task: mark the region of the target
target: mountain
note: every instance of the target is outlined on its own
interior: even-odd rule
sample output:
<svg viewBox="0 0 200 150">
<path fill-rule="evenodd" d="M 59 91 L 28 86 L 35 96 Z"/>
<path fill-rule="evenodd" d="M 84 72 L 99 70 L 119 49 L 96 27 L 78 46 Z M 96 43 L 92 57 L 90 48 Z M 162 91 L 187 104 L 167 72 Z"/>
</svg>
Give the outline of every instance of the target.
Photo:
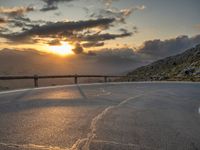
<svg viewBox="0 0 200 150">
<path fill-rule="evenodd" d="M 159 80 L 176 80 L 195 81 L 200 81 L 200 45 L 197 45 L 197 46 L 186 51 L 180 54 L 162 59 L 145 66 L 140 67 L 129 73 L 127 75 L 128 80 L 136 81 L 140 81 Z"/>
</svg>

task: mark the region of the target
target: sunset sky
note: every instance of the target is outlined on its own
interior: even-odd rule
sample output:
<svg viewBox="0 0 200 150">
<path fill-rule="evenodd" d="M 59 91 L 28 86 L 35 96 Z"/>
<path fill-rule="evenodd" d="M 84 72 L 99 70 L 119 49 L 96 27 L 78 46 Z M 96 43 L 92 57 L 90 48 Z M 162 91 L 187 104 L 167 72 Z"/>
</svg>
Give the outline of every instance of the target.
<svg viewBox="0 0 200 150">
<path fill-rule="evenodd" d="M 200 27 L 200 0 L 0 0 L 0 49 L 8 48 L 17 49 L 34 49 L 43 51 L 56 53 L 62 55 L 87 53 L 92 55 L 93 53 L 108 50 L 116 51 L 130 50 L 134 52 L 141 52 L 147 54 L 158 56 L 162 53 L 162 57 L 175 54 L 181 50 L 188 48 L 196 44 L 200 43 L 199 37 Z"/>
</svg>

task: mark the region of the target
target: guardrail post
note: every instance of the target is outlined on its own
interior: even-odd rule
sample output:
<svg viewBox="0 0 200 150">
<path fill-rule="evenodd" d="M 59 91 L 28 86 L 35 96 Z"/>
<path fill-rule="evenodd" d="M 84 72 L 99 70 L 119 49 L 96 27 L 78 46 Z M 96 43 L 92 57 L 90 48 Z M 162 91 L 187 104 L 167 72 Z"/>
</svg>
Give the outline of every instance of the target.
<svg viewBox="0 0 200 150">
<path fill-rule="evenodd" d="M 74 83 L 77 84 L 78 82 L 78 78 L 76 74 L 74 77 Z"/>
<path fill-rule="evenodd" d="M 38 75 L 34 75 L 34 87 L 38 87 Z"/>
<path fill-rule="evenodd" d="M 105 76 L 104 79 L 105 84 L 107 82 L 107 78 L 109 77 Z"/>
</svg>

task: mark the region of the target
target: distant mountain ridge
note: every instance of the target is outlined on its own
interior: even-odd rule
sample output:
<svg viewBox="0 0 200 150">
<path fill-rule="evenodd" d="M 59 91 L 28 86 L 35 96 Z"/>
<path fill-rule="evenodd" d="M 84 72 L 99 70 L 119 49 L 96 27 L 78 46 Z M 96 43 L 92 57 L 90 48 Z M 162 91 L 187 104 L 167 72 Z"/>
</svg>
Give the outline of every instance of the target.
<svg viewBox="0 0 200 150">
<path fill-rule="evenodd" d="M 104 56 L 92 56 L 81 54 L 83 55 L 74 55 L 67 57 L 63 57 L 48 53 L 38 51 L 31 49 L 5 49 L 0 50 L 0 76 L 17 75 L 36 75 L 34 74 L 41 75 L 66 75 L 81 74 L 102 75 L 100 74 L 115 75 L 122 74 L 122 72 L 129 70 L 135 65 L 135 62 L 131 60 L 125 60 L 121 59 L 123 61 L 118 62 L 117 65 L 112 65 L 120 59 L 119 57 L 109 60 L 114 57 Z M 17 89 L 33 87 L 33 80 L 20 80 L 6 81 L 0 80 L 0 91 L 3 90 Z M 66 84 L 70 84 L 74 83 L 72 79 L 47 79 L 43 80 L 39 80 L 39 86 L 60 85 Z M 79 78 L 79 83 L 99 82 L 103 81 L 103 78 Z"/>
<path fill-rule="evenodd" d="M 138 80 L 142 81 L 151 80 L 185 80 L 200 81 L 200 44 L 195 47 L 188 50 L 180 54 L 162 59 L 152 63 L 146 66 L 140 67 L 131 72 L 127 74 L 129 80 L 138 81 Z"/>
</svg>

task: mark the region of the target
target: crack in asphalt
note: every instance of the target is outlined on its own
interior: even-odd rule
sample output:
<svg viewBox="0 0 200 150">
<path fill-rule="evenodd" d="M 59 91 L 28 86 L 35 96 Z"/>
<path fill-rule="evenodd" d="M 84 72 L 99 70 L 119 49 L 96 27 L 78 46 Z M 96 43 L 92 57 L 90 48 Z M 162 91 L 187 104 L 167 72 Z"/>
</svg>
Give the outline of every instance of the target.
<svg viewBox="0 0 200 150">
<path fill-rule="evenodd" d="M 72 146 L 70 149 L 71 150 L 76 150 L 80 149 L 81 146 L 83 150 L 88 150 L 90 149 L 90 145 L 92 141 L 93 141 L 96 136 L 97 125 L 98 121 L 102 119 L 108 112 L 119 107 L 128 102 L 134 99 L 138 98 L 147 94 L 154 93 L 158 91 L 152 91 L 150 92 L 144 93 L 131 97 L 128 98 L 119 103 L 118 105 L 110 106 L 106 108 L 100 113 L 95 117 L 93 118 L 91 123 L 90 126 L 90 131 L 87 135 L 87 137 L 82 139 L 78 139 Z"/>
</svg>

